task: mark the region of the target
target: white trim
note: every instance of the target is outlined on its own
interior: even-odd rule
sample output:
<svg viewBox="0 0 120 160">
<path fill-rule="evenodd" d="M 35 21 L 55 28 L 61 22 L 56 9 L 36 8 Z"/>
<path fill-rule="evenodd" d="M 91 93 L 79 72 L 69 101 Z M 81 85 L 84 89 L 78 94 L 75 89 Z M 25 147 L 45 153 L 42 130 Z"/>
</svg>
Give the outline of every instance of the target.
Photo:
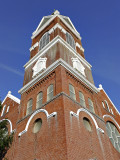
<svg viewBox="0 0 120 160">
<path fill-rule="evenodd" d="M 72 67 L 68 64 L 62 59 L 61 58 L 57 60 L 52 64 L 44 71 L 36 77 L 33 79 L 18 91 L 18 93 L 22 94 L 23 93 L 31 87 L 41 79 L 47 75 L 57 67 L 57 66 L 62 65 L 64 67 L 79 79 L 84 83 L 95 92 L 97 93 L 99 92 L 98 88 L 97 88 L 82 75 L 78 72 Z"/>
<path fill-rule="evenodd" d="M 0 122 L 1 122 L 5 120 L 7 120 L 9 122 L 10 126 L 10 133 L 12 133 L 13 132 L 12 127 L 12 122 L 8 119 L 4 119 L 0 120 Z"/>
<path fill-rule="evenodd" d="M 107 119 L 107 117 L 112 119 L 120 130 L 120 126 L 117 122 L 112 116 L 108 115 L 103 115 L 104 120 L 106 117 Z"/>
<path fill-rule="evenodd" d="M 6 103 L 3 107 L 1 115 L 1 118 L 3 116 L 5 112 L 6 105 Z"/>
<path fill-rule="evenodd" d="M 58 15 L 53 15 L 52 18 L 50 18 L 38 31 L 38 29 L 43 21 L 45 17 L 43 17 L 37 28 L 32 34 L 32 35 L 31 39 L 35 38 L 42 30 L 50 24 L 50 22 Z M 47 17 L 46 16 L 46 18 L 47 18 Z"/>
<path fill-rule="evenodd" d="M 63 28 L 62 27 L 61 32 L 64 32 L 62 33 L 66 34 L 66 30 Z"/>
<path fill-rule="evenodd" d="M 50 48 L 58 42 L 60 42 L 62 44 L 72 52 L 81 62 L 83 62 L 90 70 L 92 66 L 80 55 L 64 40 L 59 36 L 57 36 L 51 41 L 42 49 L 31 59 L 24 65 L 25 69 L 26 69 L 36 61 L 37 61 L 37 59 L 45 54 L 49 49 Z"/>
<path fill-rule="evenodd" d="M 76 47 L 80 48 L 80 50 L 84 52 L 84 48 L 77 42 L 76 43 Z"/>
<path fill-rule="evenodd" d="M 50 34 L 53 32 L 54 32 L 54 28 L 52 28 L 47 32 Z"/>
<path fill-rule="evenodd" d="M 118 110 L 115 106 L 112 101 L 103 88 L 102 85 L 99 85 L 99 89 L 98 87 L 99 91 L 103 90 L 103 91 L 113 106 L 119 115 L 120 115 L 120 114 Z"/>
<path fill-rule="evenodd" d="M 47 110 L 43 109 L 38 109 L 40 110 L 37 110 L 32 114 L 28 120 L 26 125 L 25 130 L 24 130 L 17 135 L 20 136 L 29 130 L 28 129 L 30 123 L 32 119 L 36 114 L 41 112 L 45 113 L 45 114 L 47 118 L 48 119 L 52 117 L 57 115 L 57 112 L 52 112 L 54 113 L 49 114 Z"/>
<path fill-rule="evenodd" d="M 64 17 L 67 18 L 70 21 L 71 25 L 73 26 L 71 27 L 62 17 L 61 15 L 58 15 L 58 16 L 63 22 L 80 40 L 83 39 L 80 36 L 79 32 L 76 30 L 72 22 L 71 21 L 69 17 Z M 73 28 L 72 27 L 73 27 Z M 74 29 L 73 28 L 74 28 Z"/>
<path fill-rule="evenodd" d="M 30 50 L 30 52 L 36 48 L 39 44 L 37 41 L 29 50 Z"/>
<path fill-rule="evenodd" d="M 9 111 L 10 106 L 8 106 L 7 109 L 6 113 L 10 112 Z"/>
<path fill-rule="evenodd" d="M 43 29 L 49 25 L 52 20 L 58 16 L 69 29 L 81 40 L 81 38 L 79 32 L 76 30 L 69 17 L 67 17 L 73 27 L 73 28 L 63 19 L 61 15 L 52 15 L 50 19 L 38 30 L 38 29 L 43 21 L 45 17 L 43 17 L 37 28 L 32 34 L 32 35 L 31 39 L 35 38 Z M 47 16 L 46 17 L 47 19 Z"/>
<path fill-rule="evenodd" d="M 40 72 L 46 69 L 46 64 L 47 58 L 42 58 L 40 57 L 32 69 L 33 71 L 33 73 L 32 78 L 36 77 Z"/>
<path fill-rule="evenodd" d="M 4 103 L 7 98 L 7 97 L 11 99 L 17 103 L 20 104 L 20 99 L 19 99 L 11 94 L 10 90 L 7 95 L 2 102 L 2 105 Z"/>
<path fill-rule="evenodd" d="M 88 114 L 92 119 L 94 123 L 97 130 L 103 133 L 104 133 L 104 130 L 98 127 L 98 125 L 95 119 L 92 114 L 85 109 L 83 108 L 80 109 L 79 110 L 78 108 L 77 113 L 75 113 L 72 111 L 70 111 L 70 115 L 74 116 L 79 119 L 79 116 L 80 112 L 84 112 Z"/>
</svg>

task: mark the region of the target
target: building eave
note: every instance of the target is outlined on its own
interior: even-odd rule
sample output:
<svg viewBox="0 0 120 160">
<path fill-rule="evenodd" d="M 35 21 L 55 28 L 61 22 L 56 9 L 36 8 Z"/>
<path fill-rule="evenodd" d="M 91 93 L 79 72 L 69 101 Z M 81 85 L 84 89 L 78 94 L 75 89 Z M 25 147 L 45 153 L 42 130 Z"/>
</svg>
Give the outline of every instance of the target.
<svg viewBox="0 0 120 160">
<path fill-rule="evenodd" d="M 16 102 L 16 103 L 20 104 L 20 99 L 19 99 L 11 94 L 10 90 L 2 102 L 2 105 L 4 103 L 7 98 L 9 98 Z"/>
</svg>

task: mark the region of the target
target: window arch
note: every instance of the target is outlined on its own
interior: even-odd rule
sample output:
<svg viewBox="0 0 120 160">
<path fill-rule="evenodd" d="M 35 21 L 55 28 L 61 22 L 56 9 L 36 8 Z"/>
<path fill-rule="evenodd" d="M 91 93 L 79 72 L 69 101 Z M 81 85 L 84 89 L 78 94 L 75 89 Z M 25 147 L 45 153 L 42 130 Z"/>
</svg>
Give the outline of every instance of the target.
<svg viewBox="0 0 120 160">
<path fill-rule="evenodd" d="M 32 111 L 33 99 L 32 98 L 28 101 L 27 106 L 26 116 L 27 115 L 29 114 L 33 112 Z"/>
<path fill-rule="evenodd" d="M 107 101 L 105 100 L 104 100 L 106 108 L 110 113 L 110 111 L 109 106 Z"/>
<path fill-rule="evenodd" d="M 49 33 L 47 31 L 41 38 L 39 44 L 39 50 L 40 50 L 49 43 Z"/>
<path fill-rule="evenodd" d="M 2 111 L 1 116 L 3 116 L 5 114 L 6 106 L 7 105 L 4 105 Z"/>
<path fill-rule="evenodd" d="M 104 102 L 102 100 L 102 105 L 104 109 L 105 107 Z"/>
<path fill-rule="evenodd" d="M 47 101 L 51 100 L 53 97 L 53 84 L 49 85 L 49 87 L 47 89 Z"/>
<path fill-rule="evenodd" d="M 88 97 L 88 102 L 90 111 L 94 113 L 95 113 L 93 103 L 91 99 L 89 98 Z"/>
<path fill-rule="evenodd" d="M 66 40 L 69 45 L 74 49 L 75 49 L 75 43 L 74 39 L 70 33 L 66 32 Z"/>
<path fill-rule="evenodd" d="M 70 97 L 74 99 L 75 101 L 76 99 L 75 90 L 73 86 L 70 84 L 69 83 L 69 87 Z"/>
<path fill-rule="evenodd" d="M 40 108 L 42 106 L 43 96 L 43 92 L 42 91 L 38 93 L 37 98 L 36 108 Z"/>
<path fill-rule="evenodd" d="M 85 107 L 86 107 L 84 96 L 82 92 L 80 90 L 79 92 L 80 104 Z"/>
</svg>

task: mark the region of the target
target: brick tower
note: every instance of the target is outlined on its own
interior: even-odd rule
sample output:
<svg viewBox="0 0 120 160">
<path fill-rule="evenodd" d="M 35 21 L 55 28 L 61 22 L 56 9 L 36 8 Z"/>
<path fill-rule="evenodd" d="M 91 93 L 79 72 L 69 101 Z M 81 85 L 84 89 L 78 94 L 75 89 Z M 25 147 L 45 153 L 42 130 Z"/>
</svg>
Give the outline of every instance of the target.
<svg viewBox="0 0 120 160">
<path fill-rule="evenodd" d="M 95 87 L 91 70 L 91 66 L 85 59 L 84 54 L 84 50 L 82 46 L 80 34 L 76 30 L 69 17 L 63 16 L 56 10 L 52 15 L 43 17 L 37 28 L 33 33 L 31 38 L 32 40 L 32 44 L 30 50 L 30 60 L 24 65 L 25 71 L 23 87 L 18 91 L 21 95 L 21 102 L 9 93 L 3 102 L 3 109 L 1 113 L 1 120 L 4 120 L 7 116 L 9 123 L 8 128 L 11 128 L 10 132 L 14 131 L 14 141 L 7 154 L 10 160 L 120 160 L 120 115 L 117 109 L 114 105 L 100 84 L 98 89 Z M 16 106 L 10 106 L 9 102 L 16 102 Z M 6 110 L 7 106 L 12 107 L 7 113 Z M 13 127 L 10 126 L 14 123 Z"/>
</svg>

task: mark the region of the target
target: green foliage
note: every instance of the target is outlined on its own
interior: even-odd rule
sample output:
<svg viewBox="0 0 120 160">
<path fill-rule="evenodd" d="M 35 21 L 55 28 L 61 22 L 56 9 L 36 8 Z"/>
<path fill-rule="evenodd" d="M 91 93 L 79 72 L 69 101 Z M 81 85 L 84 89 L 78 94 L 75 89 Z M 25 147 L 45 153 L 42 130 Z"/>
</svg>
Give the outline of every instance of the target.
<svg viewBox="0 0 120 160">
<path fill-rule="evenodd" d="M 0 123 L 0 159 L 2 159 L 5 155 L 7 152 L 7 151 L 10 147 L 12 143 L 13 139 L 13 134 L 9 134 L 8 132 L 7 125 L 7 121 L 5 120 L 1 122 Z"/>
</svg>

